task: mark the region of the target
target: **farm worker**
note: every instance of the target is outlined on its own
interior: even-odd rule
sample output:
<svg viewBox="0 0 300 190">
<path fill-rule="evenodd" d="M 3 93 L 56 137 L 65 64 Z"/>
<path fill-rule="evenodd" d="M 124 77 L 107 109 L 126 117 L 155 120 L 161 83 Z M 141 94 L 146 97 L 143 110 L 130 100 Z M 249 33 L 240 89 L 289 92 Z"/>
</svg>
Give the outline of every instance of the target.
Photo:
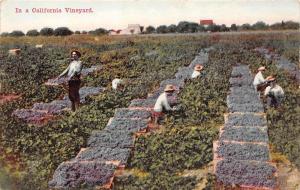
<svg viewBox="0 0 300 190">
<path fill-rule="evenodd" d="M 263 76 L 262 73 L 263 72 L 267 69 L 266 68 L 262 66 L 263 67 L 259 67 L 258 69 L 258 73 L 255 76 L 253 83 L 253 86 L 254 84 L 256 90 L 262 92 L 266 87 L 267 86 L 266 81 Z"/>
<path fill-rule="evenodd" d="M 272 76 L 269 76 L 265 79 L 268 81 L 269 85 L 265 90 L 265 92 L 264 94 L 267 98 L 267 103 L 268 107 L 273 107 L 277 108 L 280 104 L 282 101 L 284 97 L 284 92 L 282 88 L 277 84 L 276 83 L 276 78 Z"/>
<path fill-rule="evenodd" d="M 81 57 L 81 53 L 79 51 L 75 50 L 71 52 L 71 58 L 72 60 L 68 67 L 58 76 L 58 79 L 67 74 L 68 80 L 69 89 L 68 90 L 69 94 L 69 98 L 72 104 L 72 111 L 74 111 L 79 107 L 80 103 L 80 97 L 79 92 L 81 80 L 80 78 L 81 74 L 82 66 L 82 62 L 78 59 Z"/>
<path fill-rule="evenodd" d="M 201 71 L 203 70 L 203 66 L 199 64 L 197 64 L 196 66 L 195 64 L 194 70 L 192 74 L 191 78 L 196 78 L 201 75 Z"/>
<path fill-rule="evenodd" d="M 171 108 L 169 103 L 168 101 L 168 97 L 172 96 L 175 91 L 175 86 L 171 85 L 166 85 L 166 86 L 163 93 L 159 96 L 154 106 L 153 113 L 152 115 L 154 119 L 154 123 L 157 125 L 159 120 L 164 114 L 164 112 L 169 111 L 174 111 L 175 109 L 176 108 Z"/>
<path fill-rule="evenodd" d="M 118 78 L 115 78 L 112 82 L 112 89 L 115 90 L 122 89 L 123 87 L 123 80 Z"/>
</svg>

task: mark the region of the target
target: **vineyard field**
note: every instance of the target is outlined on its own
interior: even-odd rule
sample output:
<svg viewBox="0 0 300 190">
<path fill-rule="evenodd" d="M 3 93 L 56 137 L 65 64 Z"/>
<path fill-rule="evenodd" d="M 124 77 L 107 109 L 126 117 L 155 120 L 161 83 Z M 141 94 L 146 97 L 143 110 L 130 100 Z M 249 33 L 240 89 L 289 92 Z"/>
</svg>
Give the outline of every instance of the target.
<svg viewBox="0 0 300 190">
<path fill-rule="evenodd" d="M 85 35 L 73 35 L 65 37 L 0 37 L 0 60 L 1 86 L 0 97 L 18 96 L 0 103 L 0 189 L 4 187 L 10 190 L 41 190 L 57 188 L 92 189 L 93 187 L 119 190 L 124 189 L 195 189 L 203 182 L 206 190 L 218 186 L 221 180 L 226 187 L 236 184 L 274 189 L 279 180 L 276 176 L 278 162 L 273 157 L 278 154 L 290 162 L 293 168 L 300 170 L 300 93 L 298 77 L 299 69 L 299 36 L 297 31 L 283 31 L 281 32 L 217 33 L 177 35 L 101 36 Z M 78 110 L 71 112 L 65 79 L 56 80 L 57 76 L 69 65 L 70 52 L 74 49 L 81 51 L 84 71 L 80 88 L 81 104 Z M 284 89 L 285 97 L 280 109 L 267 109 L 265 99 L 261 99 L 252 84 L 254 76 L 260 66 L 268 68 L 263 76 L 276 75 L 277 83 Z M 165 115 L 158 128 L 152 128 L 152 110 L 157 99 L 168 83 L 176 86 L 176 92 L 168 99 L 171 105 L 176 105 L 177 109 Z M 114 78 L 122 78 L 125 82 L 124 89 L 117 91 L 113 90 L 111 83 Z M 204 68 L 199 78 L 191 79 L 194 67 L 200 63 Z M 208 168 L 212 170 L 200 176 L 182 174 Z M 11 48 L 21 48 L 20 54 L 14 56 L 7 54 Z M 35 48 L 35 44 L 43 44 L 43 48 Z"/>
</svg>

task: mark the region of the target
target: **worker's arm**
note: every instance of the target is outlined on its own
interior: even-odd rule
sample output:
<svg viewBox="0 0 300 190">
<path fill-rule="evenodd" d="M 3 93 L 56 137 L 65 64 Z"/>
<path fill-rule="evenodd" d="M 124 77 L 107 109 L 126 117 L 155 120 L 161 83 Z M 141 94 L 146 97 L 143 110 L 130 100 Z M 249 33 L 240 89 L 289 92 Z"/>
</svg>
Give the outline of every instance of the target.
<svg viewBox="0 0 300 190">
<path fill-rule="evenodd" d="M 70 69 L 70 65 L 57 77 L 60 78 L 66 74 L 69 70 Z"/>
<path fill-rule="evenodd" d="M 172 109 L 169 104 L 167 98 L 167 96 L 165 95 L 162 101 L 163 107 L 164 105 L 165 110 L 169 111 L 172 110 Z"/>
<path fill-rule="evenodd" d="M 265 96 L 269 95 L 270 91 L 270 87 L 268 86 L 265 90 L 264 94 Z"/>
<path fill-rule="evenodd" d="M 278 90 L 279 91 L 278 94 L 280 98 L 283 98 L 284 96 L 284 92 L 282 88 L 280 86 Z"/>
</svg>

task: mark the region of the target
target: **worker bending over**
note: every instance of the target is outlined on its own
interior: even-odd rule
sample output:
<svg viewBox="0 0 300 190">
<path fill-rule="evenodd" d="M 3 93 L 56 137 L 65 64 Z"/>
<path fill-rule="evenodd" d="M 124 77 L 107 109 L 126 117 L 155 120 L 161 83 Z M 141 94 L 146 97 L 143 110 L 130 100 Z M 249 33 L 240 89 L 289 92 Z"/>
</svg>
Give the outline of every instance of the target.
<svg viewBox="0 0 300 190">
<path fill-rule="evenodd" d="M 172 96 L 175 91 L 175 86 L 171 85 L 166 85 L 166 86 L 163 93 L 159 96 L 154 106 L 153 112 L 154 124 L 157 125 L 158 125 L 159 120 L 165 115 L 163 114 L 169 111 L 173 111 L 176 109 L 171 107 L 168 101 L 168 97 Z"/>
<path fill-rule="evenodd" d="M 272 76 L 270 76 L 265 79 L 268 81 L 269 85 L 265 90 L 265 92 L 264 94 L 267 98 L 267 106 L 270 107 L 275 107 L 275 108 L 279 107 L 284 97 L 284 92 L 282 88 L 277 84 L 276 83 L 276 78 Z"/>
<path fill-rule="evenodd" d="M 196 78 L 201 75 L 201 71 L 203 70 L 203 66 L 199 64 L 197 64 L 196 66 L 195 64 L 194 70 L 192 74 L 191 78 Z"/>
<path fill-rule="evenodd" d="M 124 87 L 124 81 L 123 80 L 119 78 L 115 78 L 112 82 L 112 89 L 115 90 L 122 90 Z"/>
</svg>

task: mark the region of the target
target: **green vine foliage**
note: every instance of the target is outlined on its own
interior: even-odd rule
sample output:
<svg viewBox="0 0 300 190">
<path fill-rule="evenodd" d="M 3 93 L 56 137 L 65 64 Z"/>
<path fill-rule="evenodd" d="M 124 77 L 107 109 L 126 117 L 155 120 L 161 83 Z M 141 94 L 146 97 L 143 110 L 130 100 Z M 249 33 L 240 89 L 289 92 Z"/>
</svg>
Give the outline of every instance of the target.
<svg viewBox="0 0 300 190">
<path fill-rule="evenodd" d="M 275 75 L 277 79 L 277 83 L 282 87 L 285 93 L 285 98 L 280 109 L 275 109 L 271 108 L 266 111 L 267 115 L 268 125 L 268 133 L 271 145 L 274 147 L 274 150 L 278 151 L 287 156 L 290 161 L 300 168 L 300 161 L 299 157 L 300 153 L 300 140 L 299 142 L 300 134 L 300 105 L 300 93 L 299 86 L 293 76 L 283 70 L 277 69 L 275 61 L 269 61 L 260 56 L 257 55 L 252 52 L 244 52 L 248 58 L 248 62 L 254 74 L 259 66 L 266 66 L 267 70 L 265 76 L 271 75 Z M 294 37 L 291 37 L 291 41 L 277 41 L 271 42 L 267 41 L 262 45 L 274 48 L 279 52 L 284 52 L 291 51 L 295 53 L 294 48 L 288 47 L 292 44 L 297 44 L 293 42 Z M 292 61 L 295 59 L 287 57 Z"/>
<path fill-rule="evenodd" d="M 5 85 L 4 93 L 18 93 L 22 95 L 21 99 L 0 106 L 0 150 L 5 153 L 0 156 L 0 166 L 7 166 L 8 154 L 13 154 L 18 158 L 15 165 L 20 164 L 20 169 L 9 169 L 0 175 L 1 188 L 5 186 L 1 183 L 11 182 L 4 187 L 14 189 L 39 189 L 43 190 L 48 188 L 47 183 L 60 163 L 73 158 L 86 143 L 91 131 L 103 129 L 116 108 L 127 107 L 133 98 L 145 98 L 147 94 L 158 87 L 160 81 L 173 77 L 178 67 L 189 65 L 199 50 L 209 46 L 213 43 L 205 36 L 196 36 L 123 38 L 115 39 L 106 38 L 101 42 L 94 42 L 94 38 L 84 37 L 80 39 L 72 38 L 72 40 L 47 38 L 49 45 L 42 49 L 31 48 L 35 43 L 42 43 L 40 39 L 31 41 L 32 45 L 25 43 L 20 39 L 16 40 L 10 39 L 7 45 L 1 41 L 0 54 L 0 71 L 5 73 L 4 81 Z M 245 34 L 243 35 L 224 35 L 214 45 L 216 49 L 210 53 L 209 62 L 205 67 L 202 77 L 197 80 L 188 80 L 184 88 L 179 95 L 180 109 L 167 117 L 164 122 L 164 127 L 162 131 L 143 136 L 137 139 L 135 150 L 129 164 L 130 168 L 138 168 L 145 171 L 149 175 L 142 177 L 133 175 L 126 178 L 116 178 L 114 189 L 193 189 L 197 181 L 192 177 L 182 177 L 179 173 L 183 170 L 203 167 L 212 160 L 212 141 L 218 137 L 218 127 L 224 123 L 222 114 L 226 112 L 226 98 L 228 90 L 228 81 L 232 66 L 239 63 L 249 65 L 253 72 L 261 65 L 267 66 L 268 70 L 265 76 L 276 73 L 280 85 L 284 89 L 286 96 L 282 109 L 278 110 L 271 109 L 267 111 L 270 140 L 275 149 L 287 155 L 289 159 L 299 167 L 300 142 L 299 117 L 300 113 L 299 104 L 299 90 L 295 80 L 282 71 L 277 70 L 272 62 L 266 60 L 252 51 L 257 46 L 270 46 L 278 50 L 278 52 L 287 55 L 290 60 L 298 60 L 296 48 L 291 48 L 297 43 L 292 36 L 285 40 L 283 35 L 275 34 Z M 83 86 L 98 86 L 107 87 L 106 91 L 98 95 L 87 99 L 87 103 L 74 113 L 66 112 L 44 126 L 40 127 L 29 125 L 10 115 L 15 109 L 29 108 L 36 102 L 48 102 L 61 97 L 66 93 L 62 87 L 49 87 L 42 85 L 46 80 L 57 76 L 68 64 L 69 51 L 73 49 L 79 49 L 83 55 L 82 59 L 87 67 L 101 64 L 103 69 L 83 79 Z M 110 90 L 110 81 L 117 76 L 127 79 L 128 84 L 123 92 L 114 92 Z M 6 52 L 10 48 L 22 48 L 20 57 L 9 57 Z M 207 189 L 213 186 L 214 177 L 210 175 Z"/>
<path fill-rule="evenodd" d="M 9 57 L 3 52 L 6 64 L 0 64 L 1 69 L 7 73 L 5 94 L 13 92 L 22 94 L 22 99 L 2 105 L 0 109 L 1 139 L 0 146 L 19 156 L 23 166 L 18 172 L 16 179 L 11 175 L 12 183 L 18 189 L 39 189 L 43 190 L 48 188 L 48 182 L 52 177 L 54 171 L 60 163 L 75 157 L 81 148 L 86 146 L 87 139 L 92 131 L 102 129 L 106 126 L 109 118 L 113 116 L 116 108 L 127 107 L 132 99 L 146 97 L 147 93 L 155 89 L 161 81 L 174 75 L 178 67 L 189 64 L 197 50 L 203 46 L 204 42 L 200 40 L 195 42 L 191 39 L 177 38 L 171 40 L 155 39 L 148 40 L 140 39 L 132 43 L 111 43 L 104 45 L 88 45 L 82 44 L 65 48 L 57 46 L 40 50 L 32 49 L 26 45 L 27 49 L 22 48 L 22 57 Z M 84 55 L 82 59 L 87 67 L 100 63 L 102 55 L 107 54 L 111 55 L 111 50 L 118 50 L 103 65 L 103 70 L 83 79 L 83 86 L 101 86 L 107 88 L 104 92 L 96 96 L 87 98 L 87 103 L 74 113 L 65 112 L 43 126 L 39 127 L 27 124 L 10 115 L 15 109 L 31 107 L 36 102 L 51 101 L 60 97 L 66 92 L 60 87 L 49 87 L 42 85 L 46 80 L 57 76 L 68 64 L 64 58 L 68 57 L 68 51 L 75 48 L 80 50 Z M 123 92 L 115 92 L 110 89 L 111 80 L 117 76 L 125 78 L 128 82 Z M 40 79 L 40 73 L 36 73 L 36 68 L 45 69 L 44 74 Z M 14 61 L 18 63 L 18 68 L 22 70 L 22 76 L 13 66 Z M 147 52 L 156 51 L 157 57 L 146 56 Z M 12 80 L 24 82 L 15 87 Z M 1 163 L 6 164 L 6 158 L 1 158 Z M 139 56 L 137 60 L 130 59 L 135 56 Z M 37 65 L 34 69 L 32 65 Z M 185 42 L 189 39 L 190 43 Z"/>
<path fill-rule="evenodd" d="M 145 177 L 139 177 L 130 175 L 125 177 L 119 178 L 116 179 L 113 189 L 118 190 L 125 190 L 130 189 L 134 190 L 147 189 L 151 190 L 168 189 L 180 189 L 185 190 L 194 189 L 196 185 L 196 181 L 195 177 L 180 177 L 180 176 L 168 173 L 165 171 L 162 172 L 152 173 Z"/>
<path fill-rule="evenodd" d="M 278 76 L 278 81 L 284 88 L 287 94 L 286 103 L 290 106 L 282 111 L 268 110 L 269 132 L 271 142 L 276 144 L 276 146 L 287 154 L 291 160 L 297 161 L 299 153 L 299 149 L 296 140 L 299 136 L 297 124 L 299 125 L 299 93 L 296 89 L 295 82 L 292 78 L 286 77 L 286 73 L 275 69 L 274 63 L 266 60 L 252 51 L 256 47 L 265 45 L 275 39 L 278 41 L 282 40 L 273 36 L 265 41 L 261 39 L 269 38 L 263 35 L 258 37 L 249 36 L 238 38 L 239 43 L 232 42 L 232 37 L 215 46 L 217 50 L 210 53 L 209 62 L 205 67 L 203 74 L 199 80 L 189 80 L 179 95 L 180 109 L 165 118 L 163 130 L 144 136 L 139 137 L 136 142 L 134 155 L 131 159 L 130 168 L 143 170 L 150 176 L 156 176 L 155 180 L 148 177 L 141 178 L 133 174 L 126 178 L 121 177 L 116 179 L 114 189 L 139 189 L 139 187 L 145 187 L 141 184 L 155 184 L 159 180 L 159 187 L 165 187 L 162 189 L 173 189 L 172 186 L 165 186 L 164 173 L 168 173 L 171 179 L 174 175 L 186 184 L 178 189 L 193 189 L 189 180 L 178 174 L 185 169 L 195 169 L 203 167 L 212 160 L 212 143 L 218 136 L 218 127 L 224 123 L 222 114 L 227 112 L 226 102 L 226 98 L 229 86 L 228 81 L 232 66 L 238 64 L 245 64 L 249 65 L 253 72 L 261 65 L 267 66 L 268 70 L 266 76 L 275 72 Z M 215 185 L 215 177 L 209 173 L 207 180 L 208 180 L 205 189 L 214 189 Z M 292 143 L 288 143 L 289 139 L 294 139 Z M 144 189 L 151 189 L 152 185 Z M 285 119 L 281 120 L 283 116 Z"/>
<path fill-rule="evenodd" d="M 179 101 L 180 109 L 167 117 L 164 122 L 164 129 L 160 131 L 145 136 L 141 136 L 137 139 L 133 156 L 130 163 L 130 168 L 135 168 L 147 172 L 150 176 L 155 175 L 157 180 L 148 177 L 143 179 L 132 177 L 138 180 L 134 182 L 123 179 L 120 181 L 116 180 L 115 189 L 138 188 L 138 184 L 142 183 L 151 184 L 159 180 L 159 187 L 165 187 L 164 173 L 168 173 L 171 176 L 175 176 L 185 183 L 182 189 L 193 189 L 189 185 L 191 181 L 177 174 L 186 169 L 197 169 L 202 167 L 213 160 L 212 143 L 218 136 L 218 126 L 223 123 L 223 115 L 226 110 L 226 97 L 229 86 L 226 82 L 230 76 L 232 63 L 229 55 L 225 60 L 223 56 L 222 66 L 220 63 L 220 57 L 224 55 L 217 50 L 210 53 L 209 62 L 206 66 L 202 76 L 198 79 L 194 80 L 188 80 L 184 88 L 179 95 Z M 197 182 L 194 178 L 193 184 Z M 167 187 L 164 189 L 173 189 Z"/>
</svg>

